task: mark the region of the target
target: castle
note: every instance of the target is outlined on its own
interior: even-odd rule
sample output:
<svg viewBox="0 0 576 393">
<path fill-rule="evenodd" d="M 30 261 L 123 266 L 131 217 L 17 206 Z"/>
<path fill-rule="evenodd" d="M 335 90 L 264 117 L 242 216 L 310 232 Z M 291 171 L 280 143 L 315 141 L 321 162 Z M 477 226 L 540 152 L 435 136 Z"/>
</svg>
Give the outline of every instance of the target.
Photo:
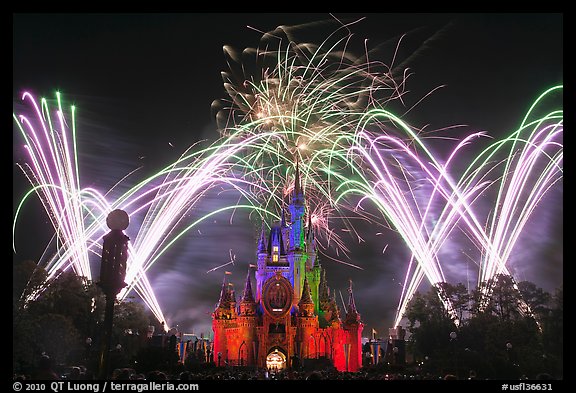
<svg viewBox="0 0 576 393">
<path fill-rule="evenodd" d="M 356 308 L 351 283 L 345 316 L 341 318 L 334 291 L 330 294 L 324 269 L 320 265 L 316 251 L 316 244 L 310 214 L 306 216 L 304 191 L 301 187 L 298 163 L 296 163 L 295 180 L 289 206 L 291 222 L 287 223 L 283 210 L 281 223 L 273 224 L 267 237 L 263 222 L 257 249 L 256 291 L 254 295 L 249 269 L 242 295 L 238 306 L 234 289 L 226 283 L 226 275 L 223 282 L 219 301 L 212 315 L 214 336 L 213 349 L 213 360 L 218 365 L 231 364 L 281 370 L 321 362 L 329 362 L 340 371 L 357 371 L 362 365 L 362 351 L 361 338 L 363 324 Z"/>
</svg>

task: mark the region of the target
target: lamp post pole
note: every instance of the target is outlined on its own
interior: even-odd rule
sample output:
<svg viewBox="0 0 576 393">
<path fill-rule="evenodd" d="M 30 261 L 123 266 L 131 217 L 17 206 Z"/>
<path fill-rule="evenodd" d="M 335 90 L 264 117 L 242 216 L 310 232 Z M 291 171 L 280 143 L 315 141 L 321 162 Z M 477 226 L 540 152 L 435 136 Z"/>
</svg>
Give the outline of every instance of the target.
<svg viewBox="0 0 576 393">
<path fill-rule="evenodd" d="M 99 379 L 107 379 L 109 375 L 109 363 L 112 334 L 114 307 L 116 297 L 126 285 L 124 281 L 126 274 L 126 264 L 128 256 L 128 244 L 129 238 L 122 232 L 128 227 L 129 221 L 128 215 L 125 211 L 117 209 L 111 212 L 107 217 L 106 222 L 111 231 L 103 237 L 103 244 L 100 274 L 100 280 L 98 284 L 102 289 L 106 297 L 106 303 L 101 344 Z"/>
<path fill-rule="evenodd" d="M 513 361 L 511 351 L 513 347 L 512 343 L 511 342 L 507 342 L 506 344 L 506 348 L 508 360 L 510 367 L 510 371 L 511 375 L 514 375 L 515 374 L 514 370 L 514 366 L 515 366 Z"/>
<path fill-rule="evenodd" d="M 456 377 L 458 377 L 458 367 L 457 350 L 456 346 L 457 334 L 455 331 L 451 331 L 449 335 L 453 353 L 454 360 L 454 364 Z"/>
<path fill-rule="evenodd" d="M 91 337 L 87 337 L 85 341 L 85 356 L 86 368 L 90 367 L 90 357 L 91 353 L 92 339 Z"/>
</svg>

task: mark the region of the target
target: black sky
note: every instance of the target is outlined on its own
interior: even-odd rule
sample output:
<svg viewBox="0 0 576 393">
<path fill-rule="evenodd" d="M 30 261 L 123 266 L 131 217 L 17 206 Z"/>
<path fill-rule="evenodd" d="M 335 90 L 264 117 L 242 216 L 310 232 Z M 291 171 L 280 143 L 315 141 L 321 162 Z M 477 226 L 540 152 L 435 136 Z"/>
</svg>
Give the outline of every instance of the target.
<svg viewBox="0 0 576 393">
<path fill-rule="evenodd" d="M 21 93 L 27 89 L 50 99 L 58 89 L 66 101 L 77 105 L 80 149 L 84 148 L 82 165 L 85 183 L 106 190 L 125 173 L 139 166 L 149 173 L 174 160 L 190 145 L 200 139 L 214 139 L 218 136 L 210 106 L 213 100 L 226 97 L 220 75 L 227 67 L 222 51 L 223 44 L 240 49 L 258 46 L 261 34 L 247 26 L 266 32 L 280 25 L 294 25 L 332 19 L 329 14 L 238 14 L 197 13 L 189 14 L 13 14 L 13 100 L 17 109 Z M 368 39 L 368 47 L 389 41 L 381 51 L 384 63 L 389 61 L 399 35 L 410 33 L 400 46 L 399 59 L 418 53 L 407 65 L 414 74 L 409 81 L 409 101 L 415 102 L 435 87 L 444 85 L 409 114 L 408 120 L 418 127 L 426 125 L 431 129 L 464 123 L 464 133 L 484 130 L 494 137 L 509 132 L 517 125 L 533 101 L 542 91 L 563 81 L 563 14 L 337 14 L 343 20 L 367 18 L 351 29 L 359 37 Z M 195 275 L 221 263 L 228 253 L 228 247 L 220 254 L 181 243 L 173 251 L 170 261 L 160 262 L 150 272 L 160 303 L 171 320 L 189 328 L 208 329 L 210 308 L 217 299 L 221 275 L 205 276 L 199 281 Z M 382 246 L 373 238 L 357 255 L 369 268 L 364 273 L 334 266 L 332 285 L 343 290 L 348 276 L 358 283 L 357 303 L 367 324 L 383 331 L 390 325 L 398 297 L 398 288 L 389 291 L 402 277 L 402 249 L 389 249 L 390 255 L 399 259 L 395 266 L 380 262 Z M 51 233 L 38 207 L 31 202 L 16 239 L 17 259 L 38 259 Z M 234 276 L 240 286 L 249 259 L 253 257 L 252 231 L 238 224 L 225 230 L 241 264 Z M 562 251 L 553 266 L 523 268 L 524 278 L 533 280 L 544 271 L 547 278 L 539 284 L 551 291 L 562 282 Z M 27 188 L 24 178 L 14 164 L 14 202 L 18 201 Z M 326 38 L 317 32 L 327 30 L 312 26 L 302 31 L 307 40 Z M 14 162 L 21 162 L 21 140 L 14 130 Z M 205 240 L 221 236 L 217 229 L 203 228 Z M 561 234 L 561 219 L 551 219 L 555 232 Z M 203 259 L 199 266 L 191 267 L 190 258 Z M 562 213 L 557 206 L 550 215 Z M 439 31 L 434 39 L 425 41 Z"/>
</svg>

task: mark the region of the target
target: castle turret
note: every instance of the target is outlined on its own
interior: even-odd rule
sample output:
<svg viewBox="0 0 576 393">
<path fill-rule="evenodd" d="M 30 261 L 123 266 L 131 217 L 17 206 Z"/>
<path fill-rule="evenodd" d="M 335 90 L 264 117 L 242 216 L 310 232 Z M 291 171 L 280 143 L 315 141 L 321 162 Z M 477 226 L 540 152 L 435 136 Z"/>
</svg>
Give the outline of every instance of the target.
<svg viewBox="0 0 576 393">
<path fill-rule="evenodd" d="M 314 310 L 314 303 L 312 299 L 309 285 L 307 280 L 305 277 L 302 293 L 300 300 L 298 304 L 299 311 L 298 315 L 305 317 L 310 317 L 315 315 Z"/>
<path fill-rule="evenodd" d="M 361 321 L 360 315 L 356 308 L 352 286 L 352 280 L 350 280 L 349 291 L 349 299 L 343 328 L 348 332 L 346 347 L 349 352 L 347 355 L 347 370 L 355 372 L 362 367 L 362 349 L 361 336 L 364 324 Z"/>
<path fill-rule="evenodd" d="M 258 255 L 267 253 L 266 252 L 266 248 L 267 244 L 266 237 L 265 226 L 264 219 L 262 222 L 260 234 L 258 242 L 258 247 L 257 252 L 258 250 Z"/>
<path fill-rule="evenodd" d="M 315 311 L 317 315 L 320 315 L 319 303 L 319 287 L 321 279 L 321 269 L 318 258 L 316 255 L 316 246 L 314 234 L 314 230 L 312 225 L 311 212 L 308 212 L 308 223 L 306 231 L 306 249 L 307 253 L 306 268 L 306 274 L 311 290 L 312 296 L 315 306 Z"/>
<path fill-rule="evenodd" d="M 292 226 L 290 240 L 290 250 L 305 250 L 304 222 L 305 206 L 304 193 L 301 187 L 300 179 L 299 163 L 297 159 L 296 164 L 294 187 L 291 198 L 290 209 Z"/>
<path fill-rule="evenodd" d="M 291 201 L 289 207 L 291 218 L 289 249 L 287 257 L 290 269 L 290 280 L 294 289 L 294 306 L 298 303 L 302 292 L 303 284 L 307 270 L 307 265 L 306 263 L 308 256 L 306 249 L 304 226 L 305 204 L 304 193 L 301 186 L 299 166 L 298 158 L 296 160 L 294 187 L 291 197 Z"/>
<path fill-rule="evenodd" d="M 256 332 L 257 328 L 256 302 L 253 295 L 250 274 L 250 270 L 248 270 L 246 281 L 242 297 L 240 303 L 240 312 L 237 325 L 239 333 L 238 345 L 238 363 L 241 365 L 255 364 L 257 360 L 254 353 L 254 343 L 256 342 L 257 336 Z"/>
<path fill-rule="evenodd" d="M 250 277 L 250 270 L 248 270 L 245 286 L 241 300 L 240 305 L 240 315 L 251 315 L 255 313 L 256 303 L 253 295 Z"/>
<path fill-rule="evenodd" d="M 302 292 L 298 306 L 297 325 L 298 333 L 298 337 L 296 337 L 300 351 L 299 358 L 315 358 L 318 351 L 318 319 L 314 312 L 315 307 L 312 299 L 309 285 L 307 280 L 305 277 Z"/>
<path fill-rule="evenodd" d="M 321 314 L 322 316 L 324 312 L 328 311 L 330 301 L 329 290 L 327 283 L 326 276 L 326 270 L 322 268 L 322 271 L 319 286 L 319 290 L 318 299 L 319 303 L 318 307 L 320 316 Z"/>
<path fill-rule="evenodd" d="M 356 308 L 355 301 L 353 293 L 352 284 L 352 280 L 350 280 L 349 283 L 349 299 L 347 308 L 346 313 L 346 322 L 353 323 L 361 322 L 360 321 L 360 315 L 357 310 Z"/>
<path fill-rule="evenodd" d="M 306 248 L 308 255 L 308 265 L 311 269 L 313 267 L 317 264 L 316 257 L 317 254 L 316 249 L 316 243 L 314 231 L 312 221 L 312 212 L 310 211 L 308 215 L 308 224 L 306 232 Z"/>
<path fill-rule="evenodd" d="M 335 290 L 332 294 L 332 297 L 329 304 L 328 309 L 330 313 L 330 315 L 327 319 L 328 322 L 331 327 L 336 327 L 340 325 L 341 324 L 340 319 L 340 314 L 338 306 L 336 300 L 336 295 Z"/>
<path fill-rule="evenodd" d="M 227 329 L 235 325 L 237 316 L 235 296 L 230 286 L 226 281 L 226 275 L 223 280 L 220 297 L 219 301 L 216 308 L 212 314 L 212 322 L 214 334 L 213 360 L 218 363 L 218 354 L 226 354 L 229 346 L 226 333 Z"/>
</svg>

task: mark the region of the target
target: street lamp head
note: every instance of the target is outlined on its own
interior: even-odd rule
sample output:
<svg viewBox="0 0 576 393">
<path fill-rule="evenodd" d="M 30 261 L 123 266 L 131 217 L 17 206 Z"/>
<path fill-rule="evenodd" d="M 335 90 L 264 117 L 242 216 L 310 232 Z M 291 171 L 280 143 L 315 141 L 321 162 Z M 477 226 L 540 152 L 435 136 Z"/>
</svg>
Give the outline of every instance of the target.
<svg viewBox="0 0 576 393">
<path fill-rule="evenodd" d="M 128 214 L 124 211 L 120 209 L 116 209 L 109 214 L 106 219 L 107 226 L 112 230 L 124 230 L 128 228 L 129 222 L 129 218 Z"/>
<path fill-rule="evenodd" d="M 457 337 L 457 333 L 455 331 L 451 331 L 449 337 L 450 335 L 450 339 L 455 340 Z"/>
<path fill-rule="evenodd" d="M 512 344 L 509 342 L 506 343 L 506 347 L 509 351 L 512 347 Z"/>
<path fill-rule="evenodd" d="M 87 345 L 91 345 L 92 343 L 92 339 L 93 338 L 89 337 L 85 339 L 87 340 L 85 341 Z"/>
</svg>

